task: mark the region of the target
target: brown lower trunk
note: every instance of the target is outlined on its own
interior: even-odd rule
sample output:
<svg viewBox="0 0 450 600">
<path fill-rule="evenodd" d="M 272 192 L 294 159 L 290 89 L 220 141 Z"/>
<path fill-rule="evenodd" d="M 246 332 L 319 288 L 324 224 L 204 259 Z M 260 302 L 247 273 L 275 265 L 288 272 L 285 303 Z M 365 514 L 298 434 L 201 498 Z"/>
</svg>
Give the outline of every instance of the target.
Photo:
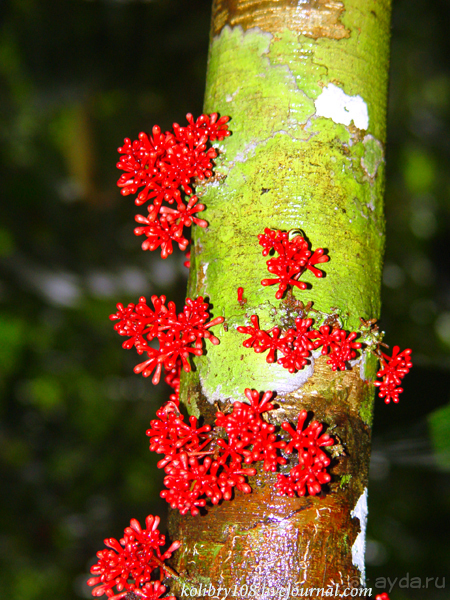
<svg viewBox="0 0 450 600">
<path fill-rule="evenodd" d="M 333 478 L 325 495 L 293 498 L 279 496 L 275 489 L 276 474 L 264 472 L 260 467 L 256 476 L 248 478 L 253 491 L 249 495 L 236 492 L 233 500 L 205 510 L 203 514 L 196 517 L 182 516 L 176 511 L 170 511 L 169 530 L 172 538 L 182 540 L 183 546 L 178 553 L 175 568 L 182 577 L 172 584 L 172 592 L 180 596 L 183 591 L 203 589 L 211 584 L 216 590 L 220 587 L 237 591 L 236 597 L 245 598 L 245 584 L 258 592 L 254 597 L 262 597 L 263 590 L 288 588 L 325 588 L 337 584 L 341 587 L 360 587 L 362 574 L 354 563 L 352 549 L 361 530 L 360 520 L 351 514 L 367 487 L 371 429 L 360 416 L 361 403 L 371 403 L 372 387 L 360 378 L 359 369 L 345 372 L 331 372 L 325 356 L 316 360 L 314 374 L 301 389 L 280 399 L 277 409 L 270 414 L 270 421 L 277 424 L 287 419 L 294 423 L 300 410 L 314 411 L 314 419 L 330 424 L 328 431 L 337 442 L 345 440 L 343 449 L 337 444 L 332 448 L 336 456 L 331 471 Z M 188 391 L 202 414 L 211 414 L 211 405 L 192 390 Z M 208 597 L 199 593 L 196 598 Z"/>
</svg>

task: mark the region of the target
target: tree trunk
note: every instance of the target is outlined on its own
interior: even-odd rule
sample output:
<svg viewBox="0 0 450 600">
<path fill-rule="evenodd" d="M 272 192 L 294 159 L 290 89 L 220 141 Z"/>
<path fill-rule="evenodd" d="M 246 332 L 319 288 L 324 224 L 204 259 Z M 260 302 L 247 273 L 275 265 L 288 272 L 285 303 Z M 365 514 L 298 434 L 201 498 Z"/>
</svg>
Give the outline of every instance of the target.
<svg viewBox="0 0 450 600">
<path fill-rule="evenodd" d="M 345 329 L 358 331 L 361 317 L 368 319 L 379 317 L 384 226 L 383 209 L 385 121 L 390 13 L 390 0 L 215 0 L 213 11 L 205 110 L 231 116 L 231 137 L 220 143 L 215 176 L 201 191 L 209 227 L 194 231 L 188 296 L 209 296 L 214 316 L 223 315 L 226 320 L 219 333 L 220 343 L 195 360 L 194 372 L 183 374 L 181 398 L 190 412 L 213 424 L 215 411 L 227 409 L 235 400 L 243 400 L 244 388 L 276 391 L 277 409 L 269 413 L 270 422 L 296 421 L 300 409 L 314 412 L 314 419 L 328 424 L 328 431 L 343 447 L 336 446 L 328 492 L 324 496 L 280 497 L 274 488 L 276 474 L 261 470 L 249 482 L 254 492 L 248 495 L 236 491 L 234 499 L 209 508 L 205 514 L 194 517 L 171 512 L 169 522 L 170 537 L 183 541 L 174 565 L 181 577 L 172 585 L 172 593 L 204 597 L 200 584 L 233 589 L 238 597 L 245 597 L 244 583 L 257 591 L 256 597 L 262 597 L 264 588 L 356 586 L 364 584 L 364 555 L 368 473 L 376 361 L 364 352 L 349 371 L 332 372 L 325 356 L 316 357 L 311 366 L 293 374 L 241 345 L 245 338 L 235 327 L 248 324 L 250 315 L 257 314 L 265 330 L 295 317 L 295 302 L 276 301 L 274 287 L 262 287 L 260 281 L 268 275 L 257 237 L 267 227 L 286 230 L 302 228 L 314 248 L 326 247 L 331 261 L 324 266 L 326 278 L 303 277 L 313 288 L 294 292 L 296 301 L 313 302 L 315 309 L 330 315 L 338 313 Z M 244 287 L 245 306 L 237 303 L 237 287 Z"/>
</svg>

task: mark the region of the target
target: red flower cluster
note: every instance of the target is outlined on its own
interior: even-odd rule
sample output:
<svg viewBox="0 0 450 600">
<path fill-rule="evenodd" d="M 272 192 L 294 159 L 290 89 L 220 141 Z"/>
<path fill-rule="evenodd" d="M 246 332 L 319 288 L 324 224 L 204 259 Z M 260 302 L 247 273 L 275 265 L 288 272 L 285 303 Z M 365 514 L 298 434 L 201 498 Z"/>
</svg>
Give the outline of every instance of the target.
<svg viewBox="0 0 450 600">
<path fill-rule="evenodd" d="M 347 362 L 357 357 L 356 349 L 361 349 L 362 343 L 353 341 L 358 337 L 358 332 L 353 332 L 347 333 L 338 327 L 332 327 L 325 325 L 319 328 L 318 334 L 316 342 L 316 347 L 322 346 L 322 355 L 329 355 L 329 360 L 326 362 L 331 365 L 332 370 L 346 370 L 346 366 Z"/>
<path fill-rule="evenodd" d="M 165 258 L 172 253 L 172 242 L 177 243 L 181 250 L 185 250 L 189 242 L 183 235 L 183 227 L 189 227 L 194 223 L 206 228 L 207 222 L 195 216 L 205 208 L 203 204 L 197 204 L 198 198 L 192 195 L 186 205 L 181 196 L 181 191 L 190 196 L 193 192 L 191 185 L 194 178 L 201 180 L 211 177 L 213 166 L 212 160 L 217 157 L 217 151 L 213 148 L 206 148 L 209 141 L 222 140 L 230 134 L 227 123 L 230 117 L 225 116 L 220 118 L 214 113 L 210 115 L 203 114 L 195 121 L 191 113 L 186 116 L 188 124 L 185 128 L 175 123 L 172 132 L 162 133 L 158 126 L 153 126 L 152 137 L 140 132 L 138 140 L 124 139 L 124 145 L 117 150 L 122 155 L 116 166 L 125 173 L 117 181 L 123 195 L 133 194 L 142 188 L 135 201 L 138 206 L 150 200 L 154 203 L 148 206 L 149 216 L 136 215 L 136 221 L 142 226 L 135 229 L 135 235 L 144 235 L 148 238 L 141 244 L 144 250 L 154 250 L 161 246 L 161 257 Z M 176 203 L 176 209 L 161 205 L 164 201 L 170 204 Z"/>
<path fill-rule="evenodd" d="M 303 319 L 299 317 L 295 320 L 296 328 L 290 328 L 283 332 L 277 327 L 267 330 L 260 329 L 258 315 L 251 315 L 252 326 L 237 326 L 237 331 L 251 337 L 243 342 L 244 347 L 252 347 L 257 354 L 269 351 L 265 362 L 272 363 L 276 361 L 292 373 L 302 369 L 308 362 L 312 350 L 322 347 L 322 354 L 330 355 L 328 362 L 333 370 L 346 370 L 348 361 L 356 357 L 355 349 L 361 348 L 362 344 L 354 341 L 358 334 L 354 332 L 348 333 L 338 327 L 322 326 L 318 330 L 312 329 L 313 319 Z M 277 360 L 277 353 L 284 355 Z"/>
<path fill-rule="evenodd" d="M 118 595 L 112 598 L 118 600 L 121 598 L 124 598 L 124 600 L 157 600 L 163 596 L 166 592 L 167 588 L 158 581 L 154 581 L 143 585 L 141 588 L 137 589 L 132 592 L 127 592 Z M 175 596 L 165 596 L 163 600 L 177 600 Z"/>
<path fill-rule="evenodd" d="M 273 249 L 279 256 L 268 259 L 267 263 L 267 270 L 277 277 L 273 279 L 263 279 L 260 283 L 264 286 L 279 284 L 279 288 L 275 295 L 276 299 L 281 299 L 288 286 L 295 286 L 301 289 L 306 289 L 307 283 L 297 281 L 303 272 L 308 269 L 317 277 L 321 277 L 325 274 L 315 266 L 316 264 L 328 262 L 329 258 L 322 247 L 312 252 L 309 247 L 309 243 L 299 234 L 289 239 L 289 234 L 278 230 L 273 230 L 266 228 L 263 234 L 258 235 L 259 243 L 263 248 L 262 256 L 267 256 Z"/>
<path fill-rule="evenodd" d="M 205 506 L 207 498 L 214 504 L 218 504 L 221 499 L 230 500 L 234 487 L 247 494 L 252 490 L 246 482 L 246 476 L 256 474 L 255 469 L 243 469 L 241 463 L 242 457 L 228 446 L 224 440 L 217 440 L 216 447 L 212 443 L 211 428 L 208 424 L 199 427 L 196 416 L 191 416 L 187 426 L 175 403 L 170 402 L 157 411 L 157 418 L 150 423 L 151 428 L 146 432 L 150 439 L 150 450 L 165 456 L 158 464 L 158 468 L 164 468 L 166 475 L 164 483 L 167 488 L 159 494 L 174 508 L 185 514 L 190 511 L 193 516 L 199 514 L 199 508 Z"/>
<path fill-rule="evenodd" d="M 174 573 L 165 563 L 181 545 L 179 541 L 174 541 L 165 552 L 161 554 L 161 548 L 165 543 L 165 537 L 157 529 L 160 521 L 159 517 L 149 515 L 146 519 L 146 529 L 142 529 L 138 521 L 133 518 L 130 522 L 130 526 L 124 530 L 124 537 L 119 541 L 113 538 L 106 539 L 105 544 L 108 548 L 97 553 L 98 561 L 91 569 L 93 576 L 87 582 L 89 586 L 97 586 L 91 591 L 94 597 L 105 595 L 112 600 L 118 600 L 129 594 L 147 600 L 157 599 L 166 591 L 159 581 L 152 582 L 152 573 L 158 569 L 160 581 Z M 118 593 L 113 592 L 115 586 Z"/>
<path fill-rule="evenodd" d="M 224 317 L 217 317 L 211 321 L 208 312 L 209 305 L 201 296 L 194 300 L 187 298 L 183 311 L 177 315 L 175 303 L 171 302 L 166 306 L 166 297 L 153 295 L 151 299 L 153 306 L 153 310 L 148 306 L 144 297 L 140 298 L 138 304 L 131 303 L 125 308 L 121 303 L 117 304 L 118 312 L 110 316 L 110 320 L 118 320 L 114 328 L 120 335 L 130 337 L 123 344 L 124 348 L 129 349 L 135 345 L 138 354 L 147 353 L 148 359 L 135 367 L 134 371 L 147 377 L 155 370 L 152 381 L 155 385 L 159 382 L 163 365 L 166 373 L 165 381 L 174 388 L 176 396 L 179 388 L 179 376 L 182 365 L 187 373 L 192 369 L 188 359 L 190 354 L 199 355 L 203 354 L 203 338 L 208 339 L 216 346 L 220 341 L 210 332 L 209 328 L 224 321 Z M 156 339 L 159 343 L 159 348 L 151 347 L 150 342 Z"/>
<path fill-rule="evenodd" d="M 318 330 L 312 329 L 313 319 L 303 319 L 299 316 L 295 321 L 296 327 L 283 331 L 278 327 L 274 327 L 268 330 L 260 329 L 258 315 L 251 315 L 251 326 L 238 326 L 236 331 L 251 336 L 243 342 L 243 346 L 247 348 L 252 347 L 256 354 L 267 352 L 266 363 L 277 362 L 292 373 L 302 369 L 308 364 L 312 350 L 322 348 L 321 354 L 329 356 L 328 363 L 332 370 L 347 370 L 349 361 L 356 358 L 358 350 L 362 348 L 363 343 L 355 341 L 358 336 L 357 332 L 348 333 L 339 327 L 321 326 Z M 380 352 L 381 369 L 376 374 L 382 381 L 375 381 L 374 385 L 379 387 L 379 396 L 385 399 L 386 403 L 399 401 L 399 394 L 403 392 L 403 388 L 399 387 L 402 379 L 412 367 L 411 356 L 411 349 L 407 349 L 401 352 L 399 346 L 394 346 L 392 357 Z"/>
<path fill-rule="evenodd" d="M 277 436 L 274 425 L 267 423 L 262 417 L 262 413 L 273 409 L 272 392 L 265 392 L 261 399 L 258 391 L 246 389 L 245 394 L 250 403 L 235 402 L 230 413 L 216 412 L 215 428 L 208 425 L 199 426 L 196 417 L 190 416 L 188 425 L 174 403 L 169 402 L 157 412 L 158 419 L 151 421 L 151 428 L 146 432 L 150 439 L 150 450 L 165 455 L 158 463 L 158 468 L 164 468 L 166 475 L 164 483 L 168 489 L 162 491 L 161 496 L 182 514 L 198 515 L 200 508 L 205 506 L 208 498 L 214 506 L 223 499 L 230 501 L 234 487 L 246 494 L 252 491 L 245 478 L 256 473 L 255 469 L 242 467 L 262 460 L 264 470 L 274 472 L 279 465 L 286 465 L 286 459 L 278 455 L 283 448 L 290 454 L 294 449 L 299 451 L 303 467 L 293 467 L 304 471 L 298 477 L 295 473 L 287 478 L 287 484 L 278 486 L 281 493 L 288 493 L 291 488 L 299 491 L 300 487 L 296 482 L 301 478 L 306 484 L 310 494 L 320 493 L 321 484 L 330 481 L 330 476 L 324 471 L 330 461 L 319 447 L 334 444 L 329 435 L 320 435 L 322 426 L 316 422 L 311 423 L 304 432 L 300 431 L 306 417 L 306 411 L 301 413 L 296 433 L 287 422 L 282 426 L 291 435 L 292 441 L 288 444 Z M 219 437 L 221 429 L 225 431 L 228 440 Z"/>
<path fill-rule="evenodd" d="M 381 378 L 381 381 L 375 381 L 374 385 L 379 387 L 379 397 L 384 398 L 387 405 L 391 400 L 396 404 L 399 400 L 399 394 L 403 392 L 403 388 L 399 387 L 402 379 L 408 373 L 412 366 L 411 357 L 412 349 L 407 349 L 401 352 L 399 346 L 394 346 L 392 356 L 382 353 L 380 358 L 381 368 L 377 373 L 377 377 Z"/>
<path fill-rule="evenodd" d="M 177 205 L 177 209 L 172 209 L 164 206 L 159 209 L 160 215 L 158 219 L 158 213 L 150 212 L 148 218 L 141 215 L 136 215 L 135 221 L 144 226 L 134 228 L 135 235 L 145 235 L 147 239 L 143 242 L 141 246 L 143 250 L 155 250 L 161 246 L 161 257 L 165 260 L 173 251 L 172 242 L 177 243 L 180 250 L 184 251 L 189 244 L 189 240 L 183 237 L 183 226 L 188 227 L 195 223 L 202 227 L 207 227 L 207 221 L 197 218 L 194 214 L 204 210 L 205 206 L 201 204 L 196 205 L 198 200 L 197 196 L 193 195 L 189 198 L 187 206 L 181 202 Z"/>
<path fill-rule="evenodd" d="M 286 460 L 278 455 L 278 450 L 285 448 L 285 442 L 277 439 L 275 432 L 275 426 L 266 422 L 261 416 L 263 412 L 272 410 L 274 406 L 269 402 L 274 393 L 269 391 L 264 393 L 261 400 L 257 391 L 246 388 L 244 392 L 251 404 L 234 402 L 231 413 L 227 414 L 216 412 L 216 426 L 225 429 L 228 439 L 228 445 L 231 451 L 242 455 L 245 465 L 264 460 L 263 467 L 266 471 L 276 471 L 278 464 L 286 465 Z"/>
<path fill-rule="evenodd" d="M 387 593 L 383 593 L 378 595 L 375 597 L 375 600 L 390 600 L 388 595 Z"/>
<path fill-rule="evenodd" d="M 303 430 L 307 415 L 307 411 L 301 411 L 299 415 L 296 430 L 287 422 L 282 423 L 282 428 L 290 435 L 291 441 L 285 446 L 285 452 L 289 454 L 296 448 L 298 455 L 299 464 L 292 468 L 287 476 L 279 474 L 276 486 L 281 494 L 304 496 L 307 490 L 310 495 L 320 494 L 322 485 L 330 482 L 331 476 L 325 471 L 330 463 L 330 459 L 320 447 L 334 445 L 334 440 L 327 434 L 321 434 L 323 425 L 314 420 Z"/>
</svg>

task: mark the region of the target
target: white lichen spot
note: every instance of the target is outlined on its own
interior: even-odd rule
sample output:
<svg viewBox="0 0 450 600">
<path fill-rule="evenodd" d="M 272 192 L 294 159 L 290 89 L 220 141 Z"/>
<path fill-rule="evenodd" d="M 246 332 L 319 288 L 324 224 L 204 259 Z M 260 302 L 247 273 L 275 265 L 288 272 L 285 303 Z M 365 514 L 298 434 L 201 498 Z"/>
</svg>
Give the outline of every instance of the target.
<svg viewBox="0 0 450 600">
<path fill-rule="evenodd" d="M 276 391 L 277 396 L 281 397 L 298 390 L 305 385 L 308 380 L 314 373 L 314 365 L 315 361 L 321 354 L 321 350 L 318 349 L 311 352 L 310 363 L 301 370 L 292 374 L 276 363 L 272 364 L 269 370 L 266 362 L 255 367 L 253 374 L 257 381 L 259 389 L 266 390 Z M 200 373 L 199 378 L 204 397 L 212 404 L 219 402 L 233 403 L 237 401 L 243 401 L 243 390 L 238 386 L 230 385 L 230 381 L 225 381 L 216 385 L 215 388 L 210 387 L 208 378 L 204 378 Z"/>
<path fill-rule="evenodd" d="M 372 381 L 366 374 L 367 358 L 369 353 L 365 351 L 361 351 L 360 356 L 355 359 L 349 360 L 349 364 L 352 369 L 359 367 L 359 374 L 361 381 L 368 382 Z"/>
<path fill-rule="evenodd" d="M 227 385 L 219 384 L 213 389 L 208 386 L 208 381 L 200 373 L 199 378 L 201 387 L 204 397 L 209 403 L 213 405 L 220 402 L 227 402 L 232 403 L 243 400 L 243 392 L 237 387 L 227 388 Z"/>
<path fill-rule="evenodd" d="M 231 94 L 227 94 L 225 100 L 226 98 L 226 102 L 232 102 L 237 93 L 239 92 L 241 88 L 239 86 L 235 91 L 235 92 Z"/>
<path fill-rule="evenodd" d="M 359 375 L 362 381 L 368 381 L 368 380 L 365 375 L 366 361 L 367 353 L 363 351 L 361 351 L 361 355 L 356 358 L 349 361 L 348 362 L 349 366 L 353 369 L 358 368 L 359 370 Z"/>
<path fill-rule="evenodd" d="M 206 288 L 207 272 L 208 266 L 209 268 L 209 263 L 201 263 L 200 266 L 202 273 L 202 287 L 204 291 Z"/>
<path fill-rule="evenodd" d="M 258 371 L 258 380 L 262 389 L 276 391 L 278 396 L 282 397 L 303 387 L 308 380 L 314 373 L 314 367 L 315 359 L 321 355 L 321 349 L 313 350 L 310 360 L 310 364 L 306 365 L 303 369 L 291 374 L 279 364 L 273 363 L 268 370 L 266 362 Z"/>
<path fill-rule="evenodd" d="M 320 117 L 331 118 L 334 122 L 346 125 L 350 125 L 352 121 L 356 127 L 363 130 L 367 130 L 369 125 L 369 118 L 367 105 L 361 96 L 349 96 L 341 89 L 335 85 L 330 83 L 322 92 L 315 101 L 316 116 Z"/>
<path fill-rule="evenodd" d="M 221 393 L 222 387 L 222 385 L 218 384 L 214 392 L 210 395 L 206 394 L 206 397 L 211 404 L 214 404 L 214 402 L 222 401 L 225 399 L 225 395 Z M 202 385 L 202 390 L 205 392 L 205 389 L 203 385 L 204 382 L 202 377 L 200 377 L 201 387 Z"/>
<path fill-rule="evenodd" d="M 368 511 L 368 505 L 367 501 L 368 497 L 367 488 L 365 488 L 364 491 L 356 503 L 355 508 L 351 511 L 350 516 L 353 518 L 358 518 L 360 523 L 360 530 L 352 547 L 352 564 L 359 569 L 361 585 L 365 585 L 365 555 L 366 531 Z"/>
<path fill-rule="evenodd" d="M 267 389 L 275 389 L 280 397 L 293 392 L 304 386 L 307 381 L 314 373 L 314 360 L 311 356 L 310 360 L 310 364 L 305 366 L 303 369 L 293 374 L 287 374 L 284 379 L 276 379 L 267 382 Z"/>
<path fill-rule="evenodd" d="M 368 381 L 365 374 L 366 363 L 366 359 L 367 353 L 363 351 L 361 355 L 360 364 L 359 375 L 360 373 L 360 379 L 363 381 Z"/>
</svg>

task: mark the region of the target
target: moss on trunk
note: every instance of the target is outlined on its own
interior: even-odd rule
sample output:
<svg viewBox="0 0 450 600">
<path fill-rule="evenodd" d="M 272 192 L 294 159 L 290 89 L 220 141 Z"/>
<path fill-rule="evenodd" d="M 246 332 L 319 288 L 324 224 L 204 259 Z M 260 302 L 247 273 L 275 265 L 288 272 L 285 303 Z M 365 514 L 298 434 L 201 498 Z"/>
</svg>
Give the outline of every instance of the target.
<svg viewBox="0 0 450 600">
<path fill-rule="evenodd" d="M 223 315 L 226 323 L 214 330 L 222 342 L 195 360 L 195 370 L 182 378 L 182 399 L 190 411 L 212 423 L 215 411 L 243 398 L 245 387 L 277 391 L 278 408 L 269 415 L 272 422 L 293 421 L 303 407 L 329 426 L 329 431 L 341 441 L 345 453 L 334 461 L 329 492 L 325 497 L 283 498 L 274 493 L 275 475 L 260 472 L 252 479 L 252 495 L 240 495 L 198 517 L 170 515 L 170 534 L 184 543 L 175 565 L 181 576 L 172 590 L 181 594 L 182 585 L 197 587 L 201 584 L 229 587 L 254 584 L 261 595 L 263 586 L 325 587 L 334 583 L 359 585 L 363 578 L 360 518 L 351 515 L 357 504 L 364 506 L 369 460 L 375 362 L 363 354 L 351 371 L 332 373 L 323 356 L 315 360 L 310 368 L 291 375 L 277 364 L 267 365 L 265 357 L 241 346 L 245 337 L 235 330 L 257 313 L 264 329 L 288 321 L 295 312 L 291 303 L 275 300 L 275 289 L 260 286 L 268 271 L 256 236 L 266 227 L 288 230 L 301 227 L 314 247 L 326 247 L 331 261 L 324 266 L 326 277 L 320 280 L 308 275 L 301 278 L 312 284 L 311 289 L 294 292 L 295 299 L 314 302 L 314 308 L 328 315 L 338 311 L 346 329 L 358 330 L 361 318 L 379 317 L 379 296 L 384 238 L 383 202 L 385 123 L 390 8 L 388 0 L 311 0 L 301 3 L 285 0 L 218 0 L 213 7 L 213 20 L 204 111 L 230 115 L 233 135 L 221 143 L 215 178 L 198 189 L 207 208 L 208 229 L 195 228 L 188 296 L 209 296 L 214 316 Z M 242 306 L 237 302 L 237 287 L 242 286 L 248 303 Z"/>
</svg>

